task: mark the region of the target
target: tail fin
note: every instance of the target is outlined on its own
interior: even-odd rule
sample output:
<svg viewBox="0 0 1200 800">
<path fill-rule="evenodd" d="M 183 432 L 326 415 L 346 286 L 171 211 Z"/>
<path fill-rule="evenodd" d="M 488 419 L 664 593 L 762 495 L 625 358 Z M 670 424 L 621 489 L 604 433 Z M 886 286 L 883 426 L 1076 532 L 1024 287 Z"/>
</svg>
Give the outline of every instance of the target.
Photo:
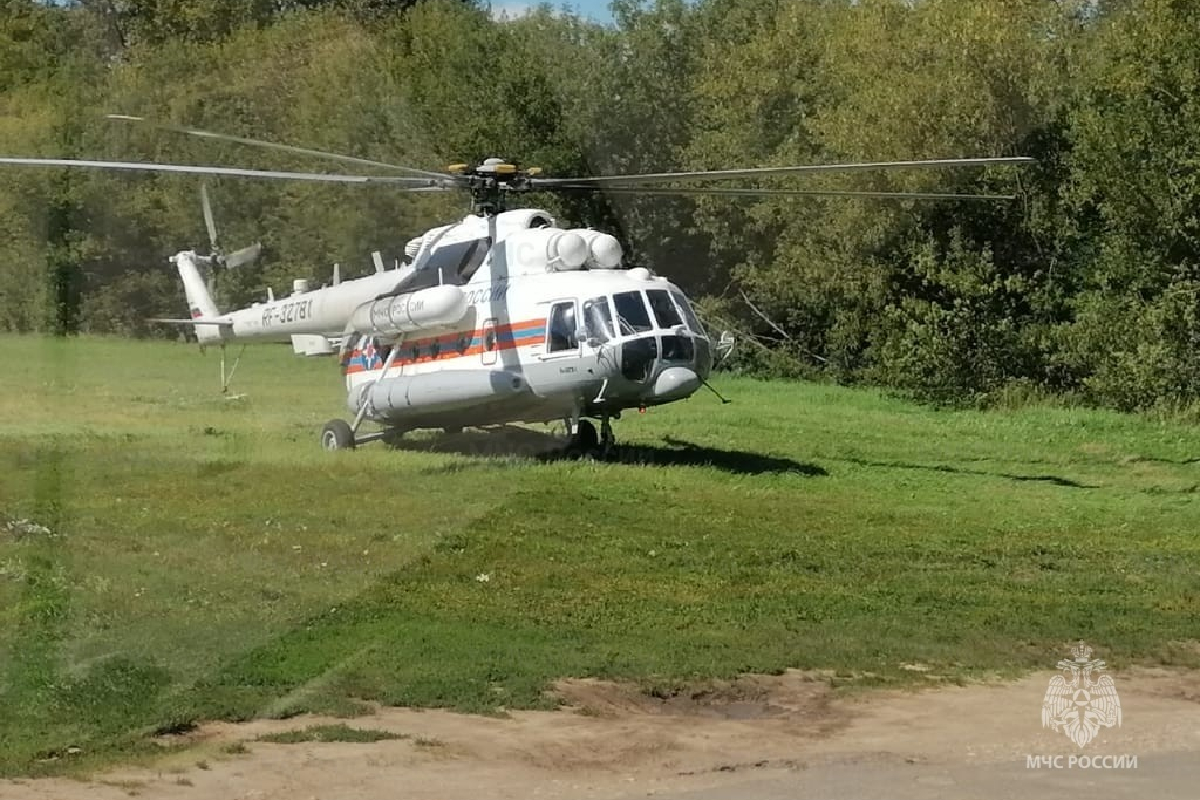
<svg viewBox="0 0 1200 800">
<path fill-rule="evenodd" d="M 170 259 L 175 263 L 183 284 L 191 318 L 195 320 L 218 317 L 219 312 L 211 296 L 197 265 L 198 258 L 194 252 L 184 250 Z M 201 325 L 196 327 L 197 338 L 201 343 L 221 340 L 220 329 L 215 326 Z"/>
</svg>

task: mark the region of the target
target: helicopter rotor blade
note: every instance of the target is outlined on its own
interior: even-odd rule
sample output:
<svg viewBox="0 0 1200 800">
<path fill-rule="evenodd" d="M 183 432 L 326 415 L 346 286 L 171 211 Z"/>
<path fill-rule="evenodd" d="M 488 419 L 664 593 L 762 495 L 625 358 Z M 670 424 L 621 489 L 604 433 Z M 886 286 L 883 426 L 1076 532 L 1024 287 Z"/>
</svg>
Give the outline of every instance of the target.
<svg viewBox="0 0 1200 800">
<path fill-rule="evenodd" d="M 553 186 L 535 190 L 557 193 L 595 193 L 607 195 L 652 196 L 724 196 L 825 197 L 914 200 L 982 200 L 1011 201 L 1016 199 L 1016 195 L 994 195 L 980 194 L 892 192 L 816 190 L 780 190 L 749 188 L 621 188 L 582 186 Z"/>
<path fill-rule="evenodd" d="M 437 189 L 450 190 L 464 188 L 461 181 L 451 176 L 442 183 L 439 179 L 370 175 L 359 175 L 256 170 L 250 169 L 193 165 L 70 159 L 11 157 L 0 157 L 0 164 L 39 166 L 82 167 L 121 170 L 185 173 L 195 174 L 338 183 L 371 183 L 393 185 L 400 187 L 419 187 L 424 190 Z"/>
<path fill-rule="evenodd" d="M 446 173 L 426 171 L 379 161 L 255 139 L 154 122 L 142 117 L 114 114 L 105 115 L 111 120 L 138 122 L 163 130 L 221 141 L 226 141 L 298 154 L 312 156 L 367 166 L 398 170 L 421 177 L 446 179 L 453 177 Z"/>
<path fill-rule="evenodd" d="M 234 269 L 255 262 L 260 255 L 262 250 L 261 242 L 235 251 L 222 259 L 222 265 L 227 269 Z"/>
<path fill-rule="evenodd" d="M 213 253 L 219 253 L 219 247 L 218 236 L 215 221 L 207 188 L 207 182 L 201 181 L 201 195 L 204 218 L 209 237 L 211 249 Z"/>
<path fill-rule="evenodd" d="M 1005 165 L 1024 165 L 1036 163 L 1035 159 L 1024 157 L 949 159 L 888 162 L 772 167 L 708 171 L 665 173 L 653 173 L 601 176 L 590 178 L 563 178 L 533 179 L 531 183 L 540 187 L 560 185 L 591 186 L 613 186 L 684 181 L 724 180 L 789 175 L 900 169 L 918 169 Z"/>
</svg>

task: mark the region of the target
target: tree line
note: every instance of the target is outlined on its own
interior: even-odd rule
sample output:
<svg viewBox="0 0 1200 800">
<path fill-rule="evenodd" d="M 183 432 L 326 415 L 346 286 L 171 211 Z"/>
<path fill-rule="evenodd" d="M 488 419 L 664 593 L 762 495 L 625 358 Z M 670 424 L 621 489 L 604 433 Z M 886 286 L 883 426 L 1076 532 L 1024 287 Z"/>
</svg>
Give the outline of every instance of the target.
<svg viewBox="0 0 1200 800">
<path fill-rule="evenodd" d="M 670 276 L 697 298 L 711 325 L 733 329 L 743 339 L 729 368 L 760 375 L 809 377 L 887 386 L 934 402 L 987 404 L 1047 395 L 1126 410 L 1190 407 L 1200 399 L 1200 1 L 1176 0 L 615 0 L 611 26 L 548 5 L 521 17 L 496 19 L 487 3 L 462 0 L 81 0 L 64 3 L 0 0 L 0 151 L 9 155 L 147 160 L 316 171 L 330 166 L 308 158 L 107 121 L 104 114 L 121 113 L 429 169 L 496 155 L 565 175 L 985 156 L 1031 156 L 1035 166 L 841 175 L 758 181 L 764 187 L 842 190 L 1016 193 L 1016 202 L 606 195 L 587 198 L 526 196 L 570 224 L 600 227 L 620 236 L 632 262 Z M 167 256 L 184 247 L 208 248 L 196 177 L 6 168 L 0 174 L 0 330 L 170 335 L 144 318 L 181 310 L 184 301 Z M 219 304 L 243 304 L 302 277 L 320 285 L 339 261 L 345 275 L 365 273 L 376 248 L 391 262 L 408 239 L 464 213 L 465 197 L 404 195 L 384 188 L 221 179 L 208 180 L 223 246 L 232 249 L 261 239 L 268 249 L 261 264 L 219 275 Z"/>
</svg>

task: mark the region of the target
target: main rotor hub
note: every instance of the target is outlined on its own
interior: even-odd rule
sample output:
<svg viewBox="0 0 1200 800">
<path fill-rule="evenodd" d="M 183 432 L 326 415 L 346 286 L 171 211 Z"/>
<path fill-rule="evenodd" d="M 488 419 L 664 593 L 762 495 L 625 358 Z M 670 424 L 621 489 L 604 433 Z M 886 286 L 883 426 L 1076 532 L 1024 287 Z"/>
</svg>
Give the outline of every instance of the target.
<svg viewBox="0 0 1200 800">
<path fill-rule="evenodd" d="M 530 178 L 541 173 L 540 168 L 520 169 L 517 165 L 500 158 L 491 157 L 476 165 L 458 164 L 449 166 L 448 173 L 464 178 L 463 186 L 471 193 L 475 213 L 484 216 L 502 213 L 505 209 L 506 193 L 516 191 L 528 191 L 531 187 Z"/>
</svg>

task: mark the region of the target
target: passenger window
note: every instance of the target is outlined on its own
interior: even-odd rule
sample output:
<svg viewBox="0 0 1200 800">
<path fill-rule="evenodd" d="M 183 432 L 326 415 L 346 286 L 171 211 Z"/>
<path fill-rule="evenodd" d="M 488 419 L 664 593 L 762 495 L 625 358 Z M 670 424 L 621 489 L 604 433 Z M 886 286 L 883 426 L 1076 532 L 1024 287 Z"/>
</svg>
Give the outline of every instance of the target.
<svg viewBox="0 0 1200 800">
<path fill-rule="evenodd" d="M 579 344 L 576 334 L 575 302 L 562 302 L 554 305 L 551 310 L 548 328 L 548 352 L 559 352 L 579 349 Z"/>
</svg>

